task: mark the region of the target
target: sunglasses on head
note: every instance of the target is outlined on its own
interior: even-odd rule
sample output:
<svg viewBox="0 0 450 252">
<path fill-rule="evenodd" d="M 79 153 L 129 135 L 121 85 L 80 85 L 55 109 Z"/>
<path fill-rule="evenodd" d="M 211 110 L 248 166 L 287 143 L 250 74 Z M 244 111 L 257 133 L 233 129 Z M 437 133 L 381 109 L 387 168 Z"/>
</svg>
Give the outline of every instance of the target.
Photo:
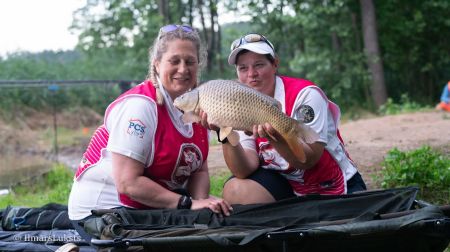
<svg viewBox="0 0 450 252">
<path fill-rule="evenodd" d="M 194 30 L 191 26 L 185 25 L 170 24 L 165 26 L 164 26 L 160 28 L 160 34 L 171 32 L 176 31 L 174 30 L 180 29 L 185 32 L 188 33 L 193 32 Z"/>
<path fill-rule="evenodd" d="M 248 43 L 261 42 L 261 41 L 266 43 L 267 44 L 274 50 L 274 46 L 272 44 L 265 36 L 259 34 L 253 33 L 252 34 L 248 34 L 234 41 L 231 45 L 231 50 L 233 50 L 243 45 Z"/>
</svg>

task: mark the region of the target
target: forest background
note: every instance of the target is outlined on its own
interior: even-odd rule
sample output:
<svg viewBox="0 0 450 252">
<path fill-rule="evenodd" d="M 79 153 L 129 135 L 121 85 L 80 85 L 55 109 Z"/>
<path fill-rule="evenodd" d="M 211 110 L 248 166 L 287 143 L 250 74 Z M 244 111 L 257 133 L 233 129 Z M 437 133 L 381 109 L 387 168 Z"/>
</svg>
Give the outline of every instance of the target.
<svg viewBox="0 0 450 252">
<path fill-rule="evenodd" d="M 344 120 L 357 119 L 367 113 L 383 115 L 405 109 L 432 108 L 438 101 L 443 87 L 450 79 L 450 18 L 450 2 L 446 0 L 303 0 L 289 1 L 243 0 L 239 1 L 217 0 L 88 0 L 86 6 L 74 12 L 72 30 L 80 34 L 77 48 L 69 51 L 46 51 L 39 53 L 17 52 L 0 58 L 0 188 L 13 186 L 24 178 L 35 177 L 35 171 L 49 172 L 49 159 L 58 158 L 58 143 L 61 151 L 59 158 L 70 156 L 76 167 L 93 131 L 100 124 L 105 107 L 121 93 L 125 83 L 137 84 L 146 78 L 148 70 L 148 50 L 162 25 L 173 23 L 193 25 L 199 32 L 208 49 L 208 63 L 201 76 L 201 81 L 235 78 L 235 69 L 227 64 L 230 42 L 249 32 L 262 33 L 273 43 L 281 62 L 278 73 L 312 80 L 325 91 L 328 97 L 339 105 L 344 114 Z M 412 125 L 422 129 L 433 142 L 440 142 L 448 157 L 448 116 L 420 114 L 405 119 L 406 126 L 398 127 L 401 123 L 392 118 L 366 124 L 358 124 L 349 132 L 360 133 L 357 138 L 348 140 L 349 147 L 364 142 L 365 136 L 370 136 L 367 144 L 375 144 L 381 139 L 393 146 L 407 144 L 409 148 L 417 147 L 404 139 L 416 142 L 418 130 L 406 131 Z M 434 187 L 441 184 L 447 196 L 436 198 L 449 202 L 450 173 L 445 164 L 439 169 L 447 169 L 445 174 L 431 165 L 419 163 L 414 159 L 412 163 L 434 173 L 432 179 L 412 171 L 409 165 L 400 165 L 407 175 L 416 174 L 407 181 L 417 183 L 419 178 L 426 178 L 424 184 Z M 72 174 L 64 185 L 55 191 L 62 203 L 67 200 Z M 384 155 L 383 151 L 370 147 L 359 156 Z M 375 129 L 387 129 L 380 137 L 369 129 L 369 125 Z M 231 17 L 219 24 L 219 14 Z M 4 205 L 18 202 L 11 196 Z M 28 205 L 42 204 L 46 199 Z M 36 192 L 43 195 L 41 186 Z M 425 149 L 416 156 L 429 152 Z M 59 173 L 54 180 L 61 181 Z M 391 134 L 396 134 L 398 141 Z"/>
<path fill-rule="evenodd" d="M 0 80 L 131 80 L 138 82 L 146 78 L 148 65 L 148 49 L 162 25 L 172 23 L 192 24 L 199 31 L 208 48 L 208 63 L 202 77 L 202 81 L 219 78 L 235 78 L 234 68 L 226 64 L 226 60 L 231 42 L 245 33 L 252 32 L 264 34 L 272 41 L 281 60 L 279 73 L 313 80 L 345 111 L 352 113 L 361 109 L 375 111 L 390 98 L 394 101 L 406 100 L 429 105 L 437 102 L 443 86 L 450 78 L 450 44 L 447 40 L 450 36 L 450 3 L 446 0 L 397 0 L 385 1 L 359 0 L 305 0 L 287 1 L 245 0 L 239 1 L 217 0 L 179 0 L 175 1 L 151 0 L 93 0 L 74 13 L 72 29 L 80 34 L 77 49 L 70 51 L 48 51 L 40 53 L 16 52 L 0 58 Z M 0 93 L 0 104 L 4 115 L 20 106 L 25 106 L 40 109 L 51 108 L 56 102 L 58 109 L 84 105 L 102 113 L 109 102 L 120 93 L 120 89 L 80 83 L 59 90 L 59 95 L 49 99 L 53 91 L 46 88 L 35 89 L 11 88 L 20 86 L 5 82 Z M 222 25 L 218 23 L 218 8 L 224 13 L 232 13 L 233 19 Z"/>
</svg>

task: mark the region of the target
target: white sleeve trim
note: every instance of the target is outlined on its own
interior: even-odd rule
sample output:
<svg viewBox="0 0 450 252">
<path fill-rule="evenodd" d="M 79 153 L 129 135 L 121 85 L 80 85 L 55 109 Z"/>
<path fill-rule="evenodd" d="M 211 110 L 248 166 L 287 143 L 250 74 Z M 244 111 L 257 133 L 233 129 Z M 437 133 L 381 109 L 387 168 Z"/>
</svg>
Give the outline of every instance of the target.
<svg viewBox="0 0 450 252">
<path fill-rule="evenodd" d="M 119 101 L 112 106 L 108 108 L 108 112 L 105 116 L 105 125 L 110 133 L 107 148 L 108 151 L 124 155 L 140 162 L 147 166 L 152 164 L 154 156 L 154 140 L 158 121 L 157 118 L 157 107 L 155 102 L 151 98 L 140 96 L 129 96 Z"/>
<path fill-rule="evenodd" d="M 245 149 L 254 150 L 256 153 L 256 147 L 255 138 L 254 140 L 253 136 L 249 136 L 244 133 L 244 131 L 237 131 L 239 135 L 240 139 L 240 143 L 244 150 Z"/>
<path fill-rule="evenodd" d="M 327 143 L 328 125 L 328 101 L 326 97 L 314 86 L 304 88 L 297 96 L 292 112 L 291 116 L 295 119 L 299 119 L 297 115 L 299 110 L 302 105 L 308 105 L 313 109 L 314 113 L 314 119 L 310 122 L 306 124 L 319 134 L 319 142 Z"/>
</svg>

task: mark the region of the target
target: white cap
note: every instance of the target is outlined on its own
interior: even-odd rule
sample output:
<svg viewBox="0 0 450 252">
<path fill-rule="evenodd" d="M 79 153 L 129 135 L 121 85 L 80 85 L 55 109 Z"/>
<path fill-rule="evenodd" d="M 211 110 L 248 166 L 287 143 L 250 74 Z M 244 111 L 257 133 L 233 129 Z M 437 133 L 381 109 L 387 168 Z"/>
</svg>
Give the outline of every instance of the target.
<svg viewBox="0 0 450 252">
<path fill-rule="evenodd" d="M 248 50 L 254 52 L 258 54 L 269 54 L 273 57 L 275 57 L 275 55 L 274 51 L 266 42 L 262 41 L 257 41 L 259 42 L 251 42 L 241 45 L 233 50 L 230 54 L 228 58 L 228 62 L 231 66 L 236 64 L 236 57 L 239 52 L 243 50 Z"/>
</svg>

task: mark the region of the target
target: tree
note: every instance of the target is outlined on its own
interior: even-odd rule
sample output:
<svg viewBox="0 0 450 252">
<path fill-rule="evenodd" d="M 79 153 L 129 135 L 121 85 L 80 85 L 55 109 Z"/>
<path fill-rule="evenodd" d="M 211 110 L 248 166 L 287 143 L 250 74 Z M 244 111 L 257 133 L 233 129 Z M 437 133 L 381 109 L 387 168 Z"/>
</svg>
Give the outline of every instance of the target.
<svg viewBox="0 0 450 252">
<path fill-rule="evenodd" d="M 450 44 L 447 40 L 450 36 L 450 24 L 448 16 L 450 12 L 450 4 L 448 0 L 394 0 L 392 1 L 375 1 L 377 16 L 378 33 L 383 60 L 386 82 L 390 97 L 397 101 L 405 94 L 414 101 L 424 104 L 433 104 L 438 101 L 441 90 L 443 84 L 450 80 L 450 57 L 448 57 L 450 50 Z"/>
<path fill-rule="evenodd" d="M 372 109 L 385 101 L 387 92 L 394 102 L 401 102 L 405 94 L 413 101 L 421 104 L 433 104 L 438 100 L 442 84 L 450 80 L 450 62 L 449 51 L 450 23 L 447 16 L 450 10 L 449 0 L 395 0 L 387 1 L 319 0 L 242 0 L 238 1 L 224 0 L 173 0 L 169 1 L 153 0 L 89 0 L 85 7 L 75 13 L 73 26 L 80 34 L 76 60 L 69 63 L 63 59 L 39 61 L 29 58 L 18 58 L 12 54 L 5 63 L 0 60 L 0 75 L 5 79 L 56 79 L 126 79 L 141 80 L 146 77 L 148 66 L 148 48 L 156 37 L 161 26 L 170 23 L 194 24 L 209 51 L 208 66 L 201 80 L 235 77 L 234 69 L 226 64 L 230 42 L 246 33 L 257 32 L 268 36 L 281 60 L 279 73 L 312 80 L 326 92 L 328 97 L 339 104 L 344 111 L 354 108 Z M 218 24 L 218 6 L 225 6 L 227 11 L 237 17 L 234 23 Z M 378 87 L 384 88 L 385 95 L 380 95 Z M 239 17 L 249 17 L 248 21 L 242 21 Z M 35 57 L 48 58 L 44 53 Z"/>
<path fill-rule="evenodd" d="M 355 39 L 359 34 L 355 34 L 355 30 L 360 30 L 360 21 L 356 24 L 354 20 L 359 6 L 351 0 L 307 0 L 289 1 L 243 0 L 232 7 L 239 11 L 247 10 L 248 15 L 254 17 L 250 23 L 253 32 L 258 32 L 268 36 L 273 43 L 281 61 L 279 72 L 282 74 L 291 75 L 311 80 L 321 87 L 328 94 L 326 95 L 343 107 L 357 107 L 370 108 L 368 103 L 371 99 L 368 89 L 368 72 L 363 60 L 363 54 L 360 43 L 360 39 Z M 240 28 L 239 36 L 247 32 Z"/>
<path fill-rule="evenodd" d="M 372 0 L 360 0 L 361 9 L 362 25 L 365 51 L 367 62 L 372 78 L 371 93 L 375 104 L 377 108 L 384 104 L 387 100 L 387 95 L 385 82 L 384 77 L 383 61 L 381 56 L 378 42 L 377 27 L 376 19 L 375 14 L 375 7 Z"/>
<path fill-rule="evenodd" d="M 128 63 L 133 64 L 132 68 L 141 73 L 147 72 L 144 68 L 148 65 L 148 48 L 153 40 L 157 35 L 161 26 L 169 24 L 195 24 L 199 22 L 202 27 L 196 27 L 207 47 L 208 53 L 208 66 L 208 71 L 213 72 L 215 65 L 222 66 L 218 64 L 220 57 L 220 27 L 218 21 L 217 4 L 218 0 L 174 0 L 170 1 L 158 0 L 139 1 L 105 0 L 91 0 L 85 6 L 75 13 L 72 29 L 81 31 L 79 38 L 79 47 L 90 54 L 106 48 L 121 54 Z"/>
</svg>

